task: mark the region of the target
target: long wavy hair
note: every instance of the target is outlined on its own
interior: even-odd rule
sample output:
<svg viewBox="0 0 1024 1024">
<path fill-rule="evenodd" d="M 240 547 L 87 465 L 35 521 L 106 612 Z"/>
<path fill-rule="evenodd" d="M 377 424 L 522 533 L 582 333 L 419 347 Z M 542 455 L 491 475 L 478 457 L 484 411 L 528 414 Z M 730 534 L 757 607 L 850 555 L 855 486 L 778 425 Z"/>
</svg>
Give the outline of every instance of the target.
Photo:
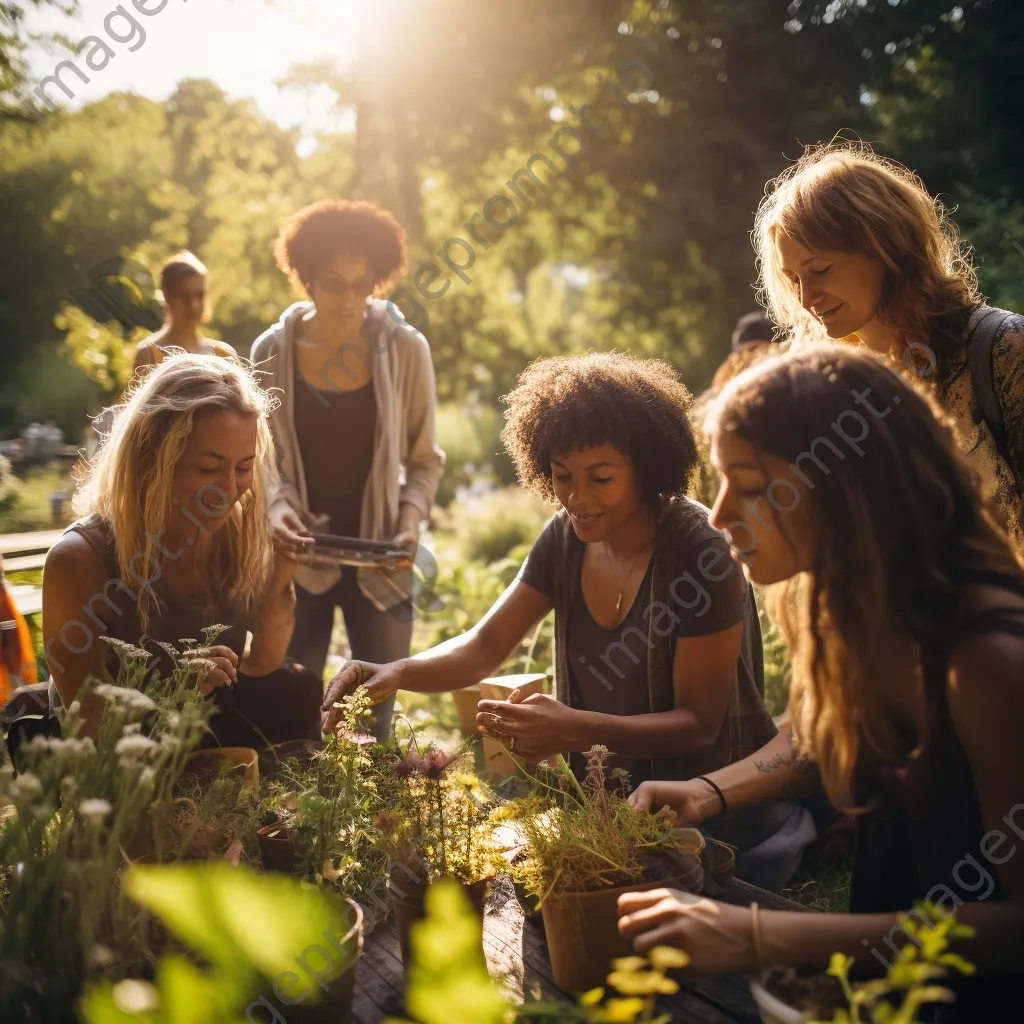
<svg viewBox="0 0 1024 1024">
<path fill-rule="evenodd" d="M 207 585 L 212 594 L 251 611 L 263 592 L 273 567 L 272 537 L 268 516 L 268 495 L 278 478 L 268 417 L 275 400 L 259 386 L 251 370 L 237 361 L 180 353 L 169 357 L 134 383 L 113 422 L 112 429 L 85 472 L 73 504 L 77 515 L 98 514 L 112 531 L 119 574 L 126 587 L 138 586 L 139 576 L 152 579 L 151 567 L 159 564 L 158 545 L 172 509 L 172 480 L 198 413 L 208 410 L 228 410 L 257 417 L 257 442 L 252 483 L 215 537 L 212 562 L 208 567 Z M 158 609 L 158 601 L 150 586 L 139 587 L 139 611 L 143 632 Z"/>
<path fill-rule="evenodd" d="M 928 657 L 946 650 L 960 608 L 963 571 L 981 565 L 1018 571 L 1004 532 L 983 500 L 976 475 L 956 446 L 951 422 L 934 401 L 869 356 L 845 345 L 815 343 L 763 361 L 730 382 L 709 410 L 707 426 L 713 432 L 733 431 L 757 449 L 793 463 L 820 438 L 835 442 L 834 450 L 818 444 L 818 470 L 804 459 L 802 469 L 814 474 L 800 500 L 810 501 L 814 556 L 810 569 L 768 589 L 769 611 L 792 651 L 791 708 L 798 746 L 818 762 L 827 792 L 838 807 L 851 807 L 853 769 L 863 743 L 882 758 L 900 760 L 909 754 L 907 742 L 868 684 L 880 638 L 893 630 L 913 640 Z M 862 416 L 865 426 L 844 426 L 862 452 L 842 450 L 843 440 L 832 426 L 844 412 Z M 867 394 L 879 417 L 855 404 L 853 393 Z M 786 537 L 786 515 L 779 513 L 779 530 Z"/>
<path fill-rule="evenodd" d="M 790 329 L 795 342 L 828 340 L 824 327 L 802 306 L 796 288 L 783 274 L 776 255 L 775 240 L 782 233 L 812 250 L 854 253 L 874 258 L 884 266 L 883 290 L 877 315 L 881 323 L 899 333 L 902 358 L 909 345 L 928 346 L 934 355 L 937 385 L 947 384 L 971 309 L 982 302 L 969 247 L 960 241 L 958 231 L 943 205 L 929 194 L 920 178 L 900 163 L 879 156 L 867 144 L 843 141 L 809 147 L 801 158 L 766 186 L 766 194 L 759 208 L 752 236 L 759 269 L 759 297 L 776 323 Z M 914 358 L 917 374 L 930 375 L 930 354 Z"/>
</svg>

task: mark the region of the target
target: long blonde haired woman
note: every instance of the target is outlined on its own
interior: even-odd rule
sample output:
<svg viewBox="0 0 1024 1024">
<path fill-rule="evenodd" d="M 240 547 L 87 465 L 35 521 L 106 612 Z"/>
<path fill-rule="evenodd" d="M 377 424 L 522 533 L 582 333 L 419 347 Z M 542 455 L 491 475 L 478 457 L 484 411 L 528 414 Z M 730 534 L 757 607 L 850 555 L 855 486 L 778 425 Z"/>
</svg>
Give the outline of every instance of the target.
<svg viewBox="0 0 1024 1024">
<path fill-rule="evenodd" d="M 322 689 L 315 678 L 276 672 L 284 659 L 293 624 L 292 560 L 274 552 L 266 496 L 276 474 L 268 417 L 271 401 L 246 367 L 231 361 L 179 353 L 168 357 L 133 387 L 74 502 L 80 516 L 50 551 L 43 575 L 43 624 L 45 653 L 60 700 L 69 707 L 87 676 L 116 676 L 117 657 L 99 637 L 106 635 L 149 648 L 158 659 L 166 657 L 157 642 L 177 644 L 184 637 L 201 638 L 204 627 L 220 623 L 229 627 L 210 654 L 210 670 L 200 686 L 219 702 L 212 730 L 223 745 L 253 744 L 261 733 L 272 742 L 317 735 Z M 253 633 L 250 652 L 243 657 L 247 632 Z"/>
<path fill-rule="evenodd" d="M 631 798 L 641 808 L 673 807 L 683 824 L 696 824 L 728 805 L 729 811 L 804 792 L 818 773 L 836 807 L 860 809 L 849 915 L 762 912 L 705 902 L 693 905 L 665 890 L 620 899 L 620 930 L 636 937 L 639 952 L 667 940 L 690 952 L 697 970 L 737 971 L 775 964 L 825 966 L 829 953 L 840 950 L 872 968 L 891 963 L 913 938 L 899 927 L 898 914 L 924 898 L 955 912 L 978 933 L 957 950 L 978 966 L 978 983 L 963 987 L 950 1020 L 995 1021 L 1024 969 L 1024 857 L 1012 851 L 1024 844 L 1024 579 L 1004 533 L 979 497 L 977 476 L 957 450 L 948 416 L 871 356 L 828 343 L 770 359 L 728 384 L 711 411 L 712 459 L 723 479 L 711 523 L 730 534 L 732 551 L 752 583 L 780 586 L 773 609 L 793 652 L 792 726 L 754 755 L 698 780 L 644 783 Z"/>
<path fill-rule="evenodd" d="M 759 210 L 753 237 L 759 260 L 763 298 L 774 321 L 792 329 L 795 341 L 836 339 L 857 343 L 892 359 L 894 367 L 929 386 L 956 423 L 962 447 L 983 476 L 986 496 L 994 497 L 1017 547 L 1024 548 L 1024 317 L 984 305 L 969 255 L 946 211 L 908 168 L 876 155 L 868 146 L 845 143 L 813 148 L 772 183 Z"/>
</svg>

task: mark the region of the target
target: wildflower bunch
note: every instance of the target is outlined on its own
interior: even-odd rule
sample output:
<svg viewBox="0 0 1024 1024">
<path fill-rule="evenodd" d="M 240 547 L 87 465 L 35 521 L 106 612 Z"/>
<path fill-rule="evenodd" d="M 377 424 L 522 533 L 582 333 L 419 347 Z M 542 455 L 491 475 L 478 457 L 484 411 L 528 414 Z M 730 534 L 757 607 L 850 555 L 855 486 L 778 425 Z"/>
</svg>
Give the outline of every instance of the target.
<svg viewBox="0 0 1024 1024">
<path fill-rule="evenodd" d="M 555 888 L 568 892 L 587 892 L 633 884 L 650 879 L 651 864 L 660 861 L 673 863 L 678 859 L 671 817 L 666 811 L 656 815 L 638 812 L 621 796 L 606 789 L 604 767 L 610 752 L 600 745 L 587 752 L 587 773 L 581 784 L 561 756 L 549 778 L 534 777 L 535 792 L 514 802 L 517 814 L 517 827 L 526 842 L 526 850 L 513 866 L 513 875 L 541 904 Z"/>
<path fill-rule="evenodd" d="M 421 753 L 413 736 L 407 748 L 396 747 L 381 767 L 383 803 L 387 810 L 378 820 L 383 846 L 392 861 L 402 866 L 413 876 L 429 883 L 449 876 L 469 885 L 492 876 L 502 867 L 494 839 L 497 797 L 476 775 L 472 768 L 472 754 L 467 751 L 448 752 L 432 745 Z"/>
</svg>

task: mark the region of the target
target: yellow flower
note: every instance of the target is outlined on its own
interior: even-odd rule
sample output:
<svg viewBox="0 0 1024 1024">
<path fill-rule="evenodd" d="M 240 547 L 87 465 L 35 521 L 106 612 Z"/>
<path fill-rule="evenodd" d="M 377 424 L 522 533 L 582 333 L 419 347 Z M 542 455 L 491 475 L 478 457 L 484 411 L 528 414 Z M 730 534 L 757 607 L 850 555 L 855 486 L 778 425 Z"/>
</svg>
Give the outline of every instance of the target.
<svg viewBox="0 0 1024 1024">
<path fill-rule="evenodd" d="M 683 951 L 669 946 L 659 946 L 652 949 L 648 955 L 652 967 L 658 971 L 663 971 L 686 967 L 691 961 L 690 955 Z"/>
<path fill-rule="evenodd" d="M 614 1024 L 632 1024 L 645 1009 L 645 1001 L 638 998 L 627 998 L 625 999 L 610 999 L 603 1009 L 602 1020 Z"/>
<path fill-rule="evenodd" d="M 639 971 L 631 972 L 615 971 L 608 975 L 606 982 L 624 995 L 631 996 L 644 996 L 661 994 L 668 995 L 675 994 L 679 987 L 677 983 L 657 972 Z"/>
<path fill-rule="evenodd" d="M 633 972 L 647 969 L 648 963 L 645 958 L 637 956 L 626 956 L 628 957 L 617 958 L 612 961 L 612 966 L 615 971 L 620 972 Z"/>
<path fill-rule="evenodd" d="M 584 1007 L 593 1007 L 599 1004 L 604 995 L 604 988 L 597 987 L 583 994 L 579 999 L 579 1004 Z"/>
</svg>

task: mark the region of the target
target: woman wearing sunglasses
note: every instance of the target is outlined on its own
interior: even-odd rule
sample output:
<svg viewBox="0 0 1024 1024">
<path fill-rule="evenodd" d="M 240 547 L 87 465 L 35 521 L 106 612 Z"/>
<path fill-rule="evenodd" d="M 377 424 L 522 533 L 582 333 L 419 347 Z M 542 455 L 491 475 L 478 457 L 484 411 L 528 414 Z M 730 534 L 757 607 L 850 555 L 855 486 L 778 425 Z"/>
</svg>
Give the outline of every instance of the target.
<svg viewBox="0 0 1024 1024">
<path fill-rule="evenodd" d="M 283 223 L 274 249 L 278 266 L 308 298 L 285 309 L 278 323 L 256 341 L 251 358 L 267 376 L 266 385 L 281 389 L 282 400 L 271 421 L 283 486 L 271 504 L 270 516 L 279 550 L 297 554 L 312 542 L 310 531 L 392 542 L 414 554 L 421 524 L 429 513 L 445 462 L 435 434 L 435 381 L 429 347 L 425 337 L 405 322 L 395 304 L 374 298 L 406 271 L 405 231 L 388 212 L 366 202 L 326 201 L 304 208 Z M 409 655 L 412 627 L 408 569 L 397 574 L 300 564 L 296 570 L 296 624 L 289 655 L 317 674 L 324 673 L 336 608 L 342 611 L 353 658 L 385 663 Z M 384 739 L 389 729 L 394 697 L 375 709 L 375 735 Z"/>
</svg>

